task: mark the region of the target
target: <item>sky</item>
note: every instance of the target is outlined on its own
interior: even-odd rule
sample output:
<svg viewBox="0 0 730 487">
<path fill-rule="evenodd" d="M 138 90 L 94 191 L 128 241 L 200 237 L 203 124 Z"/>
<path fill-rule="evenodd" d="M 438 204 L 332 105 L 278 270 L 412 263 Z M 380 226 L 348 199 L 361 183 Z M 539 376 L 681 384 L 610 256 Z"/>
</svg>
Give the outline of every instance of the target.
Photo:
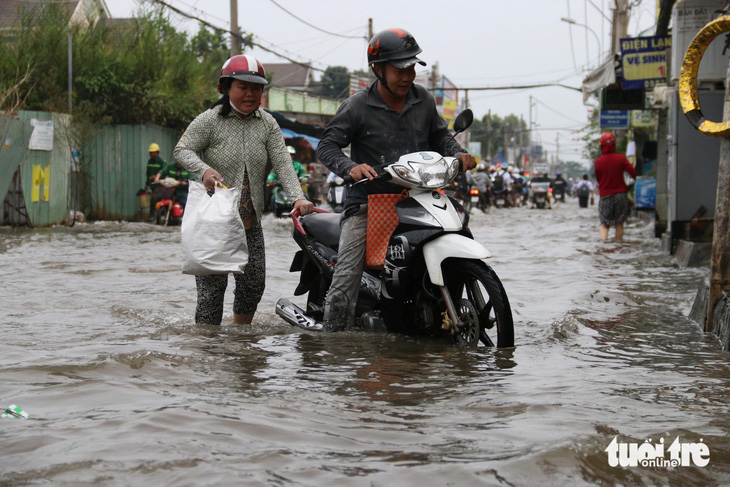
<svg viewBox="0 0 730 487">
<path fill-rule="evenodd" d="M 255 42 L 298 61 L 307 62 L 323 70 L 328 66 L 346 66 L 350 71 L 367 70 L 366 39 L 370 18 L 375 32 L 392 27 L 407 29 L 416 39 L 423 51 L 419 57 L 429 64 L 417 72 L 423 74 L 436 62 L 441 73 L 460 88 L 486 88 L 558 83 L 579 89 L 585 76 L 603 60 L 609 51 L 613 0 L 364 0 L 238 0 L 238 23 L 242 31 L 253 34 Z M 468 103 L 478 120 L 490 112 L 501 117 L 511 114 L 522 116 L 528 125 L 532 122 L 532 139 L 543 146 L 551 158 L 588 164 L 581 151 L 583 144 L 577 130 L 586 125 L 589 111 L 598 102 L 594 97 L 585 106 L 581 92 L 555 86 L 527 89 L 493 90 L 469 90 Z M 230 29 L 230 0 L 163 0 L 179 10 L 226 29 Z M 656 0 L 634 0 L 630 15 L 628 36 L 653 35 L 656 15 Z M 113 18 L 132 17 L 139 7 L 139 0 L 105 0 Z M 170 19 L 177 28 L 195 34 L 198 24 L 170 10 Z M 259 48 L 245 51 L 256 56 L 264 65 L 289 61 Z M 564 22 L 561 18 L 574 19 L 575 25 Z"/>
</svg>

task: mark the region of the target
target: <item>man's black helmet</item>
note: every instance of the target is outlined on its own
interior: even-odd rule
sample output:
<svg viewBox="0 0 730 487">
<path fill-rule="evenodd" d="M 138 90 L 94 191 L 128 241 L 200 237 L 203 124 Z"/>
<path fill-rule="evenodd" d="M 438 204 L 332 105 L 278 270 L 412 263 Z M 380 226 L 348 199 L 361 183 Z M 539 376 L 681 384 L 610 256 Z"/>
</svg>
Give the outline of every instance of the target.
<svg viewBox="0 0 730 487">
<path fill-rule="evenodd" d="M 402 69 L 418 63 L 425 66 L 425 62 L 416 57 L 422 51 L 415 39 L 411 34 L 403 29 L 395 28 L 391 28 L 382 31 L 377 34 L 370 40 L 368 48 L 368 62 L 370 66 L 377 63 L 388 62 L 397 68 Z"/>
</svg>

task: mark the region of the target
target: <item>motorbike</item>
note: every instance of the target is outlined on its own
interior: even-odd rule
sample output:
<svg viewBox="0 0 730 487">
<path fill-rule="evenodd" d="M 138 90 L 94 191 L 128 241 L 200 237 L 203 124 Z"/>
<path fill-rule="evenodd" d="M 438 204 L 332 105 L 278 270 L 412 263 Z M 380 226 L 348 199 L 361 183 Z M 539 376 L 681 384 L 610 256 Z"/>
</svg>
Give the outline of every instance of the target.
<svg viewBox="0 0 730 487">
<path fill-rule="evenodd" d="M 505 188 L 499 191 L 493 191 L 493 201 L 495 207 L 501 207 L 505 208 L 509 207 L 510 203 L 509 198 L 509 190 Z"/>
<path fill-rule="evenodd" d="M 155 205 L 155 223 L 162 226 L 177 225 L 181 224 L 184 212 L 184 208 L 174 196 L 175 188 L 179 182 L 171 178 L 167 178 L 161 182 L 163 187 L 160 194 L 160 198 Z"/>
<path fill-rule="evenodd" d="M 565 202 L 566 198 L 567 188 L 567 183 L 562 179 L 558 179 L 556 178 L 553 183 L 553 190 L 552 194 L 553 198 L 557 201 Z"/>
<path fill-rule="evenodd" d="M 347 196 L 347 186 L 342 178 L 338 176 L 333 181 L 329 183 L 329 187 L 326 198 L 327 202 L 335 213 L 341 213 L 344 208 L 344 203 Z"/>
<path fill-rule="evenodd" d="M 550 182 L 531 182 L 532 200 L 532 204 L 531 208 L 536 208 L 542 209 L 549 205 L 549 190 Z"/>
<path fill-rule="evenodd" d="M 439 191 L 451 182 L 459 172 L 460 160 L 433 152 L 417 152 L 401 156 L 397 162 L 386 165 L 376 179 L 395 182 L 408 190 L 408 196 L 395 205 L 399 223 L 390 236 L 383 269 L 365 269 L 362 275 L 356 313 L 361 328 L 373 331 L 383 331 L 444 339 L 463 346 L 510 347 L 514 345 L 513 317 L 507 294 L 497 274 L 485 261 L 492 255 L 483 245 L 475 241 L 468 226 L 469 215 L 455 199 Z M 321 330 L 325 299 L 336 265 L 340 232 L 339 215 L 315 207 L 315 213 L 302 217 L 296 209 L 291 216 L 294 224 L 293 237 L 300 249 L 294 256 L 290 271 L 300 273 L 300 281 L 294 293 L 297 297 L 307 293 L 306 311 L 284 297 L 276 303 L 276 313 L 291 325 L 311 330 Z M 465 110 L 454 123 L 458 134 L 470 125 L 469 110 Z"/>
<path fill-rule="evenodd" d="M 278 180 L 274 181 L 274 187 L 272 197 L 272 208 L 276 217 L 278 218 L 284 216 L 284 214 L 289 215 L 292 210 L 294 204 L 294 200 L 287 193 Z"/>
<path fill-rule="evenodd" d="M 470 202 L 469 210 L 472 208 L 477 208 L 481 209 L 480 198 L 480 191 L 476 187 L 472 187 L 469 191 L 469 204 Z"/>
</svg>

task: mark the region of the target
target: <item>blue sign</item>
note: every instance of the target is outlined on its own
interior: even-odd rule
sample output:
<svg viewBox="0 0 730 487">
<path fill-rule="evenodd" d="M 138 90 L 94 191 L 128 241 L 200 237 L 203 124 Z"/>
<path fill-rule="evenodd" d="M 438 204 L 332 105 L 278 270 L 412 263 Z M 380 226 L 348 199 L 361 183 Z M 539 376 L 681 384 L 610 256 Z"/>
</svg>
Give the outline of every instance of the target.
<svg viewBox="0 0 730 487">
<path fill-rule="evenodd" d="M 671 37 L 640 37 L 636 38 L 621 38 L 621 45 L 623 76 L 622 89 L 626 90 L 639 89 L 650 89 L 659 84 L 665 84 L 667 80 L 667 62 L 671 47 Z"/>
<path fill-rule="evenodd" d="M 630 114 L 629 110 L 601 110 L 600 115 L 600 122 L 599 124 L 602 129 L 628 129 L 630 125 Z"/>
<path fill-rule="evenodd" d="M 635 204 L 636 208 L 654 209 L 656 202 L 656 179 L 652 178 L 647 178 L 639 177 L 635 183 Z"/>
</svg>

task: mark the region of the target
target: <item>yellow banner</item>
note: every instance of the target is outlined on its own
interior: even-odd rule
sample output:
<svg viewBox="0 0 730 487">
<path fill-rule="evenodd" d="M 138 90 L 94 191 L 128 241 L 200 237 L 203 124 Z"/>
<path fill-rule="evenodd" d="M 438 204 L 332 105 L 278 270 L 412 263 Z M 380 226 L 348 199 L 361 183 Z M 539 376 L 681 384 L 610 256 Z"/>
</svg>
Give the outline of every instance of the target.
<svg viewBox="0 0 730 487">
<path fill-rule="evenodd" d="M 50 165 L 43 166 L 37 164 L 32 167 L 32 181 L 31 200 L 32 202 L 49 201 L 50 175 Z"/>
<path fill-rule="evenodd" d="M 453 129 L 453 124 L 455 117 L 455 113 L 457 106 L 457 102 L 453 100 L 447 99 L 443 99 L 443 112 L 442 116 L 448 124 L 449 129 Z"/>
</svg>

